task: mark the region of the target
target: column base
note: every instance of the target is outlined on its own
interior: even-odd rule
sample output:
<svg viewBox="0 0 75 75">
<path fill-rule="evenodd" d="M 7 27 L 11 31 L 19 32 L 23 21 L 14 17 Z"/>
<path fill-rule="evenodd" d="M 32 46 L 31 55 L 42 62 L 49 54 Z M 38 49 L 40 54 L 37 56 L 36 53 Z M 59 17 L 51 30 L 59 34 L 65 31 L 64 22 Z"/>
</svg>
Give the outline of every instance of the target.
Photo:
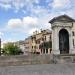
<svg viewBox="0 0 75 75">
<path fill-rule="evenodd" d="M 51 54 L 60 54 L 60 50 L 52 50 Z"/>
<path fill-rule="evenodd" d="M 71 49 L 69 53 L 70 54 L 75 54 L 75 49 Z"/>
</svg>

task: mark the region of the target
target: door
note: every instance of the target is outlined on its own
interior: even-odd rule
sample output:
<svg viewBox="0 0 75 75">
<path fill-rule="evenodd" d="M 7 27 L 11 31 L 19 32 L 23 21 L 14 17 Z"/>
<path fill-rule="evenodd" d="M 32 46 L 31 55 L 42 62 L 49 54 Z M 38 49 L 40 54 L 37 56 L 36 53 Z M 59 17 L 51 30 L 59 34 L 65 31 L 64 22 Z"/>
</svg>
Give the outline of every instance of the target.
<svg viewBox="0 0 75 75">
<path fill-rule="evenodd" d="M 69 54 L 69 35 L 67 30 L 65 29 L 61 29 L 59 32 L 59 46 L 60 54 Z"/>
</svg>

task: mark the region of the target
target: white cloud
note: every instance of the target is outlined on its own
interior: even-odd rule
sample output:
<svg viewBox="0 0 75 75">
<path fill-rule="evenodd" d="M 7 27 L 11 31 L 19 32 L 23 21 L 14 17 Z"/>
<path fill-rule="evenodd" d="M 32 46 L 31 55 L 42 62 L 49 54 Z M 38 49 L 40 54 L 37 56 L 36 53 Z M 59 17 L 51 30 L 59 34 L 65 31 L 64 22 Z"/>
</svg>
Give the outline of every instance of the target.
<svg viewBox="0 0 75 75">
<path fill-rule="evenodd" d="M 24 17 L 21 19 L 10 19 L 8 22 L 8 23 L 7 27 L 12 29 L 11 30 L 11 31 L 14 30 L 15 30 L 18 32 L 22 32 L 25 33 L 23 32 L 30 34 L 32 34 L 32 32 L 38 29 L 42 29 L 40 28 L 45 29 L 52 29 L 50 27 L 52 26 L 48 23 L 49 21 L 49 20 L 58 15 L 60 14 L 58 13 L 54 14 L 56 13 L 48 13 L 46 10 L 42 9 L 47 12 L 43 13 L 44 15 L 43 16 L 35 17 L 28 16 Z M 38 14 L 39 15 L 43 14 L 42 13 L 42 12 Z M 17 30 L 17 29 L 18 29 L 19 30 Z"/>
<path fill-rule="evenodd" d="M 44 15 L 48 13 L 48 9 L 45 8 L 38 5 L 38 6 L 32 8 L 31 10 L 31 14 L 33 14 L 33 16 L 36 15 L 40 17 L 46 16 L 47 15 Z"/>
<path fill-rule="evenodd" d="M 35 0 L 33 1 L 37 4 L 39 4 L 40 0 Z"/>
<path fill-rule="evenodd" d="M 22 27 L 22 21 L 19 19 L 10 19 L 8 22 L 7 28 L 14 28 L 12 29 Z"/>
<path fill-rule="evenodd" d="M 71 6 L 70 2 L 71 4 L 70 0 L 54 0 L 52 4 L 53 8 L 66 8 L 67 6 L 67 8 L 71 7 Z"/>
<path fill-rule="evenodd" d="M 10 7 L 16 9 L 14 10 L 19 10 L 19 9 L 24 7 L 25 3 L 25 0 L 0 0 L 1 7 L 8 5 L 12 6 Z M 6 8 L 6 7 L 5 6 L 5 8 Z"/>
<path fill-rule="evenodd" d="M 17 11 L 22 8 L 24 7 L 25 3 L 25 1 L 23 0 L 15 0 L 13 1 L 12 2 L 12 6 L 14 6 L 14 7 Z"/>
<path fill-rule="evenodd" d="M 27 10 L 32 7 L 34 3 L 38 4 L 40 0 L 0 0 L 0 4 L 1 6 L 0 7 L 4 8 L 3 7 L 6 9 L 7 7 L 9 9 L 11 5 L 12 10 L 13 8 L 15 12 L 18 12 L 19 10 L 24 8 L 24 6 Z"/>
<path fill-rule="evenodd" d="M 5 9 L 6 10 L 10 9 L 11 7 L 11 5 L 9 4 L 4 4 L 0 3 L 0 7 Z"/>
<path fill-rule="evenodd" d="M 24 17 L 21 19 L 10 19 L 8 22 L 7 26 L 6 27 L 6 31 L 4 32 L 9 31 L 7 32 L 12 32 L 19 33 L 17 32 L 21 33 L 25 33 L 30 34 L 30 30 L 33 31 L 35 30 L 32 30 L 38 27 L 38 21 L 39 23 L 38 18 L 34 17 L 26 16 L 28 17 Z M 31 33 L 32 33 L 32 32 L 31 31 Z"/>
<path fill-rule="evenodd" d="M 23 23 L 24 25 L 28 25 L 31 26 L 29 27 L 34 26 L 38 24 L 38 19 L 36 17 L 32 17 L 26 16 L 28 17 L 24 17 L 23 19 Z"/>
<path fill-rule="evenodd" d="M 0 3 L 5 3 L 6 4 L 11 2 L 13 0 L 0 0 Z"/>
<path fill-rule="evenodd" d="M 35 27 L 38 23 L 38 18 L 34 17 L 26 16 L 28 17 L 24 17 L 21 21 L 21 19 L 10 19 L 8 22 L 7 28 L 13 28 L 11 29 L 18 28 L 31 27 Z"/>
</svg>

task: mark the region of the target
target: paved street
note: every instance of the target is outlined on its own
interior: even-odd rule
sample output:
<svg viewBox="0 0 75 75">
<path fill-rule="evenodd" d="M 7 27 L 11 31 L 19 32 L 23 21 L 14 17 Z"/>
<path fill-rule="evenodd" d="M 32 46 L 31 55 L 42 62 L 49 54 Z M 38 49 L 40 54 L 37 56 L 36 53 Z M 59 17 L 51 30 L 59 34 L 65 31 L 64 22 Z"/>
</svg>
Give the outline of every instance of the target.
<svg viewBox="0 0 75 75">
<path fill-rule="evenodd" d="M 75 75 L 75 64 L 46 64 L 44 65 L 32 65 L 18 66 L 14 66 L 4 67 L 0 67 L 0 75 Z"/>
</svg>

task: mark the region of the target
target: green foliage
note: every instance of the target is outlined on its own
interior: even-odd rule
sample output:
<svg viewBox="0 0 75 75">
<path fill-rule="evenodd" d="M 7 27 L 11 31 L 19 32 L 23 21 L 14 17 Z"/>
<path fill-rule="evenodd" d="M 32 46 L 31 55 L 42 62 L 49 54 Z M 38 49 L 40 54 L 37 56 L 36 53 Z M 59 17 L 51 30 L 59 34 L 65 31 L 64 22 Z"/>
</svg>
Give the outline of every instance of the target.
<svg viewBox="0 0 75 75">
<path fill-rule="evenodd" d="M 39 46 L 40 49 L 45 49 L 52 48 L 52 42 L 50 41 L 48 42 L 44 42 L 41 44 Z"/>
<path fill-rule="evenodd" d="M 3 54 L 6 55 L 19 55 L 23 53 L 20 48 L 15 45 L 12 43 L 8 43 L 4 45 L 6 46 L 3 47 Z"/>
</svg>

